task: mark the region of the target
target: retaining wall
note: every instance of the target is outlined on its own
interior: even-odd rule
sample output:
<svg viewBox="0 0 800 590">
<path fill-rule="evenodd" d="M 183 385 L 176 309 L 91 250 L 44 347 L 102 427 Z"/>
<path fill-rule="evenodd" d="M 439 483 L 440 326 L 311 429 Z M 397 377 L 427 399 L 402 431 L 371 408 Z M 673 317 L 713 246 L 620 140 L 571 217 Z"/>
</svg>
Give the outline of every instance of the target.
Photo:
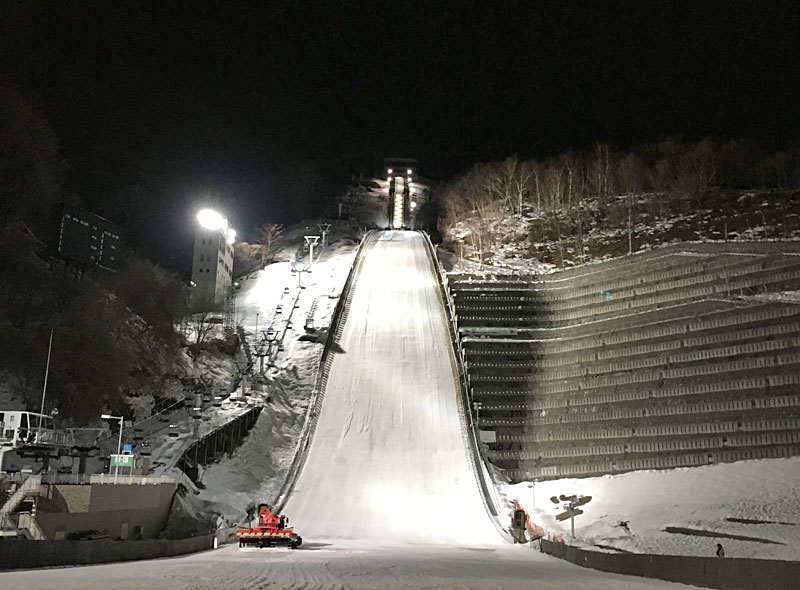
<svg viewBox="0 0 800 590">
<path fill-rule="evenodd" d="M 455 303 L 459 352 L 466 368 L 471 402 L 480 402 L 479 427 L 495 431 L 496 441 L 488 444 L 488 456 L 514 479 L 584 476 L 642 468 L 658 468 L 794 454 L 800 441 L 793 425 L 799 417 L 800 304 L 739 296 L 800 288 L 800 243 L 757 244 L 683 244 L 548 276 L 448 275 L 449 300 Z M 711 422 L 729 425 L 714 436 L 702 436 Z M 660 439 L 635 440 L 639 430 Z"/>
<path fill-rule="evenodd" d="M 580 566 L 602 571 L 658 579 L 704 587 L 728 590 L 794 590 L 800 586 L 800 562 L 771 560 L 661 555 L 604 553 L 580 549 L 541 539 L 541 551 Z"/>
<path fill-rule="evenodd" d="M 205 550 L 213 548 L 214 534 L 209 534 L 192 538 L 175 540 L 157 539 L 134 541 L 115 541 L 106 539 L 90 541 L 28 541 L 24 540 L 0 541 L 0 569 L 32 569 L 42 567 L 95 564 L 149 559 L 176 556 Z"/>
</svg>

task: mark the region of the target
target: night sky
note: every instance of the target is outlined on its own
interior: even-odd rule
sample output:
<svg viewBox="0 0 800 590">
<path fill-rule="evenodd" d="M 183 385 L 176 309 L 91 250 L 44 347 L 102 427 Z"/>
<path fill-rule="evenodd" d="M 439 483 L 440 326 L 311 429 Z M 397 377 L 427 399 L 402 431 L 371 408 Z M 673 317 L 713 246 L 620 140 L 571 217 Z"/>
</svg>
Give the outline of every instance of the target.
<svg viewBox="0 0 800 590">
<path fill-rule="evenodd" d="M 244 234 L 266 221 L 290 222 L 314 212 L 314 204 L 298 202 L 298 176 L 309 170 L 333 187 L 351 172 L 377 172 L 384 156 L 417 157 L 432 176 L 444 179 L 480 160 L 547 155 L 570 147 L 583 148 L 600 138 L 621 146 L 673 133 L 691 139 L 707 136 L 755 138 L 779 147 L 800 137 L 800 2 L 392 2 L 113 2 L 0 2 L 0 73 L 40 106 L 61 141 L 63 155 L 72 167 L 66 189 L 80 196 L 89 208 L 118 215 L 126 199 L 140 199 L 161 220 L 159 230 L 191 223 L 187 212 L 200 200 L 217 200 Z"/>
</svg>

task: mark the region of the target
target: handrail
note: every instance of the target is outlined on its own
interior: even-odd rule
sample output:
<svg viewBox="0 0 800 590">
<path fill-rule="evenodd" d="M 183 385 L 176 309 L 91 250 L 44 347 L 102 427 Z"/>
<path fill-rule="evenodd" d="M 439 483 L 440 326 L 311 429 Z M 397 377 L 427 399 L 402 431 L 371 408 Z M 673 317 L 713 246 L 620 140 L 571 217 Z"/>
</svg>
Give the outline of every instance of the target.
<svg viewBox="0 0 800 590">
<path fill-rule="evenodd" d="M 469 388 L 463 360 L 463 353 L 458 335 L 457 317 L 452 299 L 446 285 L 446 279 L 440 266 L 433 246 L 428 235 L 420 230 L 429 255 L 433 273 L 436 279 L 447 316 L 451 342 L 451 362 L 455 364 L 459 393 L 458 404 L 462 433 L 471 461 L 471 466 L 478 485 L 485 508 L 492 521 L 504 538 L 509 538 L 508 533 L 499 520 L 499 511 L 496 486 L 482 454 L 478 440 L 478 426 L 472 419 L 469 400 Z"/>
<path fill-rule="evenodd" d="M 364 253 L 368 245 L 374 241 L 375 231 L 371 230 L 363 238 L 357 251 L 332 317 L 322 354 L 310 402 L 306 414 L 303 430 L 298 440 L 293 460 L 286 475 L 286 479 L 280 489 L 274 502 L 276 511 L 282 511 L 287 501 L 294 488 L 305 463 L 318 420 L 322 405 L 329 372 L 334 357 L 331 351 L 340 338 L 346 321 L 353 292 L 352 288 L 360 272 Z"/>
<path fill-rule="evenodd" d="M 27 477 L 24 481 L 6 501 L 0 512 L 7 513 L 13 512 L 24 499 L 27 495 L 32 494 L 38 495 L 40 491 L 42 480 L 41 475 L 33 475 Z"/>
</svg>

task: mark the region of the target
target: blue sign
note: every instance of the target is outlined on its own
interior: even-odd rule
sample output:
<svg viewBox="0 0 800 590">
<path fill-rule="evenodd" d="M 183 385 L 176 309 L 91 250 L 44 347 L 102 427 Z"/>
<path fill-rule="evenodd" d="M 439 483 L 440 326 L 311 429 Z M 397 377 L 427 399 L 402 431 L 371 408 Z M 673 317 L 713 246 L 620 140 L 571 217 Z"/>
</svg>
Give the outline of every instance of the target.
<svg viewBox="0 0 800 590">
<path fill-rule="evenodd" d="M 124 443 L 122 447 L 122 452 L 125 453 L 131 453 L 132 451 L 132 444 L 128 443 Z"/>
</svg>

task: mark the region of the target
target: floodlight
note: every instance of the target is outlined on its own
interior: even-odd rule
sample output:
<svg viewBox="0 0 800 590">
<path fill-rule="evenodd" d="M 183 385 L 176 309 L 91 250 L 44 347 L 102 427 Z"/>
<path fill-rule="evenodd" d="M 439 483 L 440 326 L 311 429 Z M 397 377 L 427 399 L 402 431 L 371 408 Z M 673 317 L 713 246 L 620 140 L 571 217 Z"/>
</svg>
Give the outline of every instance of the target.
<svg viewBox="0 0 800 590">
<path fill-rule="evenodd" d="M 412 173 L 412 169 L 407 169 L 407 175 L 409 175 L 409 177 Z"/>
<path fill-rule="evenodd" d="M 227 229 L 227 220 L 217 212 L 210 209 L 203 209 L 198 213 L 197 218 L 199 224 L 203 227 L 210 230 L 223 230 Z"/>
<path fill-rule="evenodd" d="M 108 414 L 102 414 L 101 417 L 101 419 L 112 419 L 112 416 Z"/>
<path fill-rule="evenodd" d="M 393 169 L 391 168 L 390 167 L 387 171 L 388 174 L 392 174 L 393 173 Z"/>
</svg>

